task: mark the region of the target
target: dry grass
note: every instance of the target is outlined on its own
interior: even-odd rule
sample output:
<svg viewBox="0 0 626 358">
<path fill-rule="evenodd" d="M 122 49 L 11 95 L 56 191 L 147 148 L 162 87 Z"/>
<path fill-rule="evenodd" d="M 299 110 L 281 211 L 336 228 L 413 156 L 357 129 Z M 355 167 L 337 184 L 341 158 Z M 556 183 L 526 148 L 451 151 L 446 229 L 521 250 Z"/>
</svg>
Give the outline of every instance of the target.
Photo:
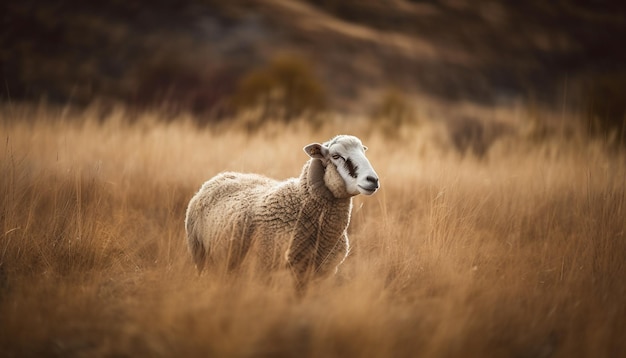
<svg viewBox="0 0 626 358">
<path fill-rule="evenodd" d="M 385 140 L 361 122 L 327 125 L 315 132 L 302 123 L 286 127 L 271 126 L 252 136 L 236 130 L 199 129 L 184 117 L 168 122 L 146 113 L 131 124 L 127 113 L 113 111 L 102 122 L 94 111 L 74 115 L 49 109 L 2 107 L 0 127 L 4 146 L 0 152 L 0 355 L 5 357 L 52 356 L 255 356 L 480 357 L 617 356 L 626 352 L 626 159 L 623 154 L 606 152 L 599 143 L 582 144 L 555 139 L 536 144 L 515 137 L 492 147 L 486 160 L 478 160 L 436 150 L 425 126 L 405 131 L 412 140 Z M 350 232 L 354 248 L 340 275 L 318 282 L 299 300 L 286 279 L 261 285 L 251 276 L 196 275 L 185 246 L 183 220 L 187 202 L 203 181 L 222 170 L 261 172 L 279 178 L 297 175 L 306 158 L 300 147 L 312 141 L 325 140 L 339 131 L 362 136 L 369 158 L 381 177 L 382 191 L 370 198 L 356 197 Z"/>
</svg>

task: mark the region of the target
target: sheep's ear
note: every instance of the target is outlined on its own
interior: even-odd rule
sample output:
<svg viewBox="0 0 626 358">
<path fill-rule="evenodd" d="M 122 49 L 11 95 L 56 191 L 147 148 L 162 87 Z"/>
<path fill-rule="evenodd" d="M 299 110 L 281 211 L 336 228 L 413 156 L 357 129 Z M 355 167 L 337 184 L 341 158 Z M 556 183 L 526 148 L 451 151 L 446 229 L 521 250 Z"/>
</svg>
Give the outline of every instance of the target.
<svg viewBox="0 0 626 358">
<path fill-rule="evenodd" d="M 320 159 L 324 159 L 328 154 L 328 148 L 327 148 L 321 144 L 317 143 L 313 143 L 304 147 L 303 149 L 311 158 Z"/>
<path fill-rule="evenodd" d="M 368 150 L 368 147 L 364 145 L 363 146 L 363 150 L 366 151 Z"/>
</svg>

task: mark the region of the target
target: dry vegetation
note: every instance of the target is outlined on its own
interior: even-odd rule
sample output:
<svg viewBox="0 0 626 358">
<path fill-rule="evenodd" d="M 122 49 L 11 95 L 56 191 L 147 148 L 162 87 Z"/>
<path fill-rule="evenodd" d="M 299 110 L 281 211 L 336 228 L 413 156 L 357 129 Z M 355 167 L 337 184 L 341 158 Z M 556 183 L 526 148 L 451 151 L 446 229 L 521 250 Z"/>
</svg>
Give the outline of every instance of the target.
<svg viewBox="0 0 626 358">
<path fill-rule="evenodd" d="M 387 140 L 368 122 L 344 122 L 313 130 L 304 122 L 291 122 L 288 126 L 268 123 L 256 135 L 232 128 L 198 128 L 191 118 L 164 119 L 148 112 L 135 117 L 121 110 L 102 114 L 95 108 L 82 113 L 14 105 L 1 107 L 0 194 L 0 355 L 4 357 L 52 356 L 77 357 L 114 356 L 240 356 L 495 357 L 614 357 L 626 351 L 626 157 L 621 153 L 605 149 L 602 143 L 554 137 L 537 142 L 520 135 L 506 136 L 490 147 L 483 160 L 448 152 L 431 123 L 405 129 L 401 137 Z M 288 279 L 260 284 L 249 274 L 225 276 L 211 273 L 198 277 L 185 247 L 183 220 L 187 202 L 203 181 L 222 170 L 261 172 L 279 178 L 297 175 L 306 158 L 300 147 L 312 141 L 325 140 L 340 131 L 360 136 L 369 147 L 368 156 L 381 178 L 382 190 L 371 198 L 356 198 L 350 232 L 354 247 L 340 274 L 313 285 L 303 297 L 297 298 Z"/>
</svg>

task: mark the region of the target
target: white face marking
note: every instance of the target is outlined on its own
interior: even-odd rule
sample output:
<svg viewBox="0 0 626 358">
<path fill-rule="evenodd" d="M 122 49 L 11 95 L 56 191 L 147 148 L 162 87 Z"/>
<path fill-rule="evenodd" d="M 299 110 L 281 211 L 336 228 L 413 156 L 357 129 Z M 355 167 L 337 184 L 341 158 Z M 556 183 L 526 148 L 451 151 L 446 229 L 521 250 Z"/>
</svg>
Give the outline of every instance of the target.
<svg viewBox="0 0 626 358">
<path fill-rule="evenodd" d="M 362 194 L 367 195 L 372 195 L 379 189 L 379 181 L 377 173 L 374 170 L 365 155 L 365 148 L 357 137 L 349 136 L 341 136 L 323 145 L 328 148 L 327 160 L 336 166 L 338 172 L 344 180 L 347 192 L 352 195 Z"/>
</svg>

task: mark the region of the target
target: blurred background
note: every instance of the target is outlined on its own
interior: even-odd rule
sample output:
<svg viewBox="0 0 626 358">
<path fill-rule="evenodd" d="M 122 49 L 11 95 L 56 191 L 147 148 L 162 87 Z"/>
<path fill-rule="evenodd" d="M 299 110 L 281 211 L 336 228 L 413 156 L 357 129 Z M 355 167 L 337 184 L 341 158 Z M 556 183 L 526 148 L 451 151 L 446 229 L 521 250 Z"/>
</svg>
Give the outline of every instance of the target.
<svg viewBox="0 0 626 358">
<path fill-rule="evenodd" d="M 451 0 L 416 1 L 400 0 L 245 0 L 234 1 L 196 0 L 165 1 L 115 0 L 99 2 L 30 0 L 4 2 L 0 17 L 0 65 L 2 78 L 0 101 L 44 101 L 63 105 L 122 104 L 131 108 L 160 108 L 194 113 L 199 122 L 219 121 L 255 107 L 260 117 L 287 119 L 324 112 L 391 118 L 395 122 L 412 121 L 421 108 L 435 111 L 469 103 L 482 108 L 501 107 L 539 108 L 577 114 L 591 132 L 617 135 L 623 142 L 626 107 L 626 3 L 621 1 L 537 0 L 520 2 Z M 442 115 L 449 121 L 462 114 Z"/>
</svg>

